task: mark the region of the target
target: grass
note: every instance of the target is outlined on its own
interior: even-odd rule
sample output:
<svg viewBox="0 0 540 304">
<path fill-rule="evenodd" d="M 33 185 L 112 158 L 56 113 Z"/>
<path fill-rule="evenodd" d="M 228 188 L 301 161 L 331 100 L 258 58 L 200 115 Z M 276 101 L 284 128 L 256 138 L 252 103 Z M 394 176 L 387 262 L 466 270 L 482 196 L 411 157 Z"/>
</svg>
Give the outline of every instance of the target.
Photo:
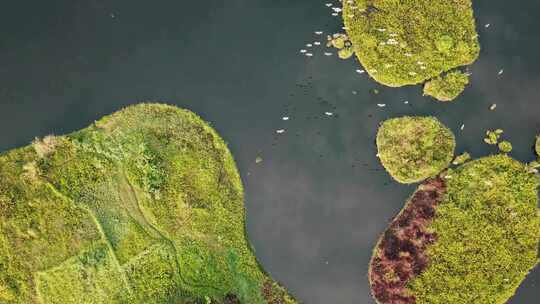
<svg viewBox="0 0 540 304">
<path fill-rule="evenodd" d="M 476 304 L 503 304 L 511 297 L 529 272 L 538 262 L 538 250 L 540 231 L 540 216 L 538 212 L 538 202 L 537 191 L 540 181 L 538 175 L 530 173 L 523 164 L 505 155 L 496 155 L 475 160 L 447 173 L 447 193 L 445 199 L 438 206 L 435 219 L 427 228 L 438 236 L 436 242 L 427 248 L 429 263 L 427 269 L 409 283 L 410 292 L 414 295 L 418 304 L 431 303 Z"/>
<path fill-rule="evenodd" d="M 421 180 L 421 176 L 432 176 L 426 172 L 442 172 L 422 183 L 380 238 L 375 248 L 369 270 L 369 275 L 372 293 L 377 303 L 429 304 L 438 303 L 467 304 L 504 304 L 512 296 L 528 274 L 538 263 L 538 250 L 540 243 L 540 213 L 538 207 L 538 190 L 540 182 L 536 164 L 523 164 L 506 155 L 512 150 L 511 142 L 499 140 L 503 130 L 487 131 L 486 143 L 499 146 L 500 154 L 466 162 L 471 157 L 467 152 L 455 158 L 454 164 L 459 166 L 454 169 L 447 168 L 446 158 L 440 156 L 437 169 L 431 167 L 428 155 L 452 155 L 455 144 L 453 134 L 433 118 L 403 117 L 386 121 L 381 125 L 377 138 L 379 156 L 385 167 L 396 180 L 403 182 Z"/>
<path fill-rule="evenodd" d="M 424 0 L 410 1 L 382 0 L 348 0 L 343 2 L 343 18 L 348 37 L 361 64 L 373 79 L 382 84 L 392 87 L 419 84 L 459 67 L 472 64 L 478 57 L 480 48 L 476 31 L 471 0 L 437 1 Z M 452 95 L 456 94 L 455 89 Z"/>
<path fill-rule="evenodd" d="M 395 180 L 401 183 L 415 183 L 436 175 L 446 168 L 453 159 L 455 144 L 454 134 L 434 117 L 406 117 L 389 119 L 382 123 L 378 131 L 376 141 L 379 159 L 384 167 Z"/>
<path fill-rule="evenodd" d="M 428 95 L 440 101 L 448 102 L 453 100 L 459 96 L 462 93 L 469 82 L 469 74 L 458 71 L 453 71 L 441 76 L 439 76 L 430 80 L 425 84 L 424 89 L 424 95 Z"/>
<path fill-rule="evenodd" d="M 508 301 L 528 274 L 538 263 L 538 254 L 540 231 L 540 218 L 537 189 L 540 184 L 540 177 L 521 163 L 504 154 L 500 154 L 474 160 L 442 174 L 437 178 L 428 180 L 421 185 L 378 241 L 370 266 L 370 280 L 374 297 L 379 304 L 400 303 L 430 304 L 437 303 L 468 304 L 502 304 Z"/>
<path fill-rule="evenodd" d="M 65 136 L 49 136 L 43 139 L 36 139 L 32 145 L 3 153 L 0 157 L 0 303 L 208 303 L 297 303 L 261 269 L 246 238 L 242 184 L 233 158 L 226 145 L 214 130 L 193 113 L 170 106 L 155 104 L 140 104 L 125 109 L 99 120 L 89 127 Z"/>
</svg>

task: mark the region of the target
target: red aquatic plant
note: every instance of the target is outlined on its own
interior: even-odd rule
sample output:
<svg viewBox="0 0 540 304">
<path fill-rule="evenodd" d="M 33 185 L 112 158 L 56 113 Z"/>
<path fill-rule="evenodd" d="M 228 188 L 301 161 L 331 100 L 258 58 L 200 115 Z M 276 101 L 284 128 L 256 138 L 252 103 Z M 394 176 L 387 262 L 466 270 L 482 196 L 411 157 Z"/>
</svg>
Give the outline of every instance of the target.
<svg viewBox="0 0 540 304">
<path fill-rule="evenodd" d="M 407 289 L 407 285 L 410 280 L 421 273 L 427 266 L 429 261 L 426 252 L 426 247 L 436 241 L 436 235 L 427 231 L 427 227 L 436 215 L 436 207 L 442 200 L 446 191 L 446 184 L 442 177 L 436 177 L 425 181 L 413 195 L 404 209 L 391 223 L 377 245 L 370 266 L 369 276 L 373 297 L 381 304 L 412 304 L 416 302 L 414 298 Z"/>
</svg>

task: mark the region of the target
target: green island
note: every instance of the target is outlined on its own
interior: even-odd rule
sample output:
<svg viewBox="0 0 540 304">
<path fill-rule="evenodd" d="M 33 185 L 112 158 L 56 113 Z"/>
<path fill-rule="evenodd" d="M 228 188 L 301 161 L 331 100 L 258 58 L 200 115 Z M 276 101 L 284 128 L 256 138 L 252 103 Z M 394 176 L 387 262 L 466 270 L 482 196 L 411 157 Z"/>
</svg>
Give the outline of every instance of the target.
<svg viewBox="0 0 540 304">
<path fill-rule="evenodd" d="M 138 104 L 105 117 L 85 129 L 63 136 L 49 136 L 34 141 L 32 145 L 0 154 L 0 303 L 12 304 L 125 303 L 231 304 L 236 303 L 298 303 L 262 270 L 246 237 L 242 185 L 234 160 L 225 143 L 213 129 L 194 113 L 171 106 L 156 104 Z"/>
<path fill-rule="evenodd" d="M 468 74 L 455 70 L 471 64 L 478 58 L 480 49 L 471 0 L 457 0 L 453 1 L 433 0 L 399 1 L 393 0 L 343 0 L 343 18 L 347 37 L 361 64 L 372 78 L 382 84 L 392 87 L 420 84 L 427 82 L 424 93 L 442 101 L 452 100 L 460 94 L 468 83 Z"/>
<path fill-rule="evenodd" d="M 537 266 L 540 231 L 540 218 L 537 189 L 540 184 L 539 176 L 528 171 L 525 165 L 505 155 L 497 155 L 477 159 L 454 170 L 449 170 L 446 177 L 447 194 L 436 210 L 436 217 L 426 228 L 437 235 L 437 240 L 427 248 L 428 266 L 423 272 L 409 283 L 409 289 L 416 298 L 416 303 L 454 303 L 458 304 L 475 303 L 503 304 L 509 300 L 530 271 Z"/>
<path fill-rule="evenodd" d="M 434 117 L 406 117 L 395 118 L 384 121 L 379 128 L 376 139 L 379 159 L 384 167 L 395 180 L 401 183 L 415 183 L 436 175 L 449 165 L 453 159 L 455 146 L 455 137 L 451 131 Z"/>
<path fill-rule="evenodd" d="M 373 296 L 378 304 L 390 304 L 394 303 L 415 304 L 449 303 L 456 304 L 504 304 L 511 298 L 530 271 L 537 266 L 540 235 L 540 213 L 538 207 L 538 188 L 540 184 L 540 177 L 531 167 L 509 157 L 505 152 L 512 147 L 506 147 L 501 154 L 489 156 L 466 162 L 469 157 L 467 152 L 456 158 L 457 168 L 443 168 L 436 176 L 426 179 L 411 196 L 402 210 L 392 221 L 377 243 L 369 267 L 369 279 Z M 500 132 L 490 132 L 498 136 Z"/>
</svg>

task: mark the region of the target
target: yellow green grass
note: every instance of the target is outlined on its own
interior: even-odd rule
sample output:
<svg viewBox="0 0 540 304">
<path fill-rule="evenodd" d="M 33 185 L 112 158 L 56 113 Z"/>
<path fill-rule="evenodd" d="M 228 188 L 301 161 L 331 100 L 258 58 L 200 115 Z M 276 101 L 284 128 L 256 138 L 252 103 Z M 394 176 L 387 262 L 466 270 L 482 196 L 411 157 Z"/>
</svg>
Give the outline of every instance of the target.
<svg viewBox="0 0 540 304">
<path fill-rule="evenodd" d="M 458 71 L 453 71 L 446 74 L 432 79 L 427 82 L 424 87 L 424 95 L 432 96 L 434 98 L 440 101 L 451 101 L 458 97 L 468 84 L 469 82 L 469 74 Z"/>
<path fill-rule="evenodd" d="M 453 159 L 455 146 L 455 139 L 453 134 L 447 127 L 442 124 L 434 117 L 406 117 L 395 118 L 384 121 L 381 125 L 377 133 L 376 142 L 378 150 L 378 156 L 382 164 L 392 177 L 397 181 L 401 183 L 412 183 L 419 182 L 427 178 L 435 176 L 447 167 Z"/>
<path fill-rule="evenodd" d="M 30 146 L 0 154 L 0 303 L 12 304 L 53 303 L 228 303 L 234 299 L 244 303 L 297 303 L 261 269 L 246 238 L 242 184 L 233 158 L 224 142 L 213 129 L 193 113 L 170 106 L 155 104 L 139 104 L 103 118 L 87 128 L 65 136 L 51 136 L 37 140 Z"/>
<path fill-rule="evenodd" d="M 540 232 L 540 215 L 538 211 L 538 197 L 537 190 L 540 183 L 539 176 L 530 172 L 525 165 L 503 154 L 481 158 L 449 171 L 446 175 L 447 185 L 447 195 L 437 208 L 435 219 L 427 228 L 438 236 L 436 242 L 427 248 L 429 264 L 426 270 L 410 282 L 409 289 L 414 296 L 417 304 L 447 303 L 458 304 L 502 304 L 507 302 L 527 275 L 538 264 L 538 251 Z"/>
<path fill-rule="evenodd" d="M 420 84 L 437 77 L 444 73 L 473 63 L 478 57 L 480 48 L 475 23 L 471 0 L 446 1 L 442 0 L 409 0 L 405 1 L 387 0 L 343 0 L 343 18 L 348 37 L 361 64 L 373 79 L 382 84 L 392 87 Z M 461 81 L 459 86 L 455 86 L 450 94 L 433 94 L 436 99 L 439 95 L 445 98 L 457 96 L 464 85 Z"/>
</svg>

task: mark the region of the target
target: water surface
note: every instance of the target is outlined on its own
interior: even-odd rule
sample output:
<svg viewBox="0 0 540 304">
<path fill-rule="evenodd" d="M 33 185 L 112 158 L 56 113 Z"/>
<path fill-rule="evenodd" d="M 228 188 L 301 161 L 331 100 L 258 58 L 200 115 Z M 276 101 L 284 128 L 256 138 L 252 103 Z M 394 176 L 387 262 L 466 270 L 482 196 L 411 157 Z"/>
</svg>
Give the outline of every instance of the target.
<svg viewBox="0 0 540 304">
<path fill-rule="evenodd" d="M 538 58 L 540 18 L 540 1 L 523 0 L 517 5 L 501 0 L 474 2 L 482 47 L 480 58 L 472 67 L 472 86 L 453 104 L 441 104 L 421 96 L 421 87 L 394 89 L 382 87 L 355 72 L 355 59 L 344 61 L 322 55 L 323 48 L 317 49 L 312 59 L 301 56 L 299 50 L 317 39 L 313 31 L 335 32 L 342 26 L 339 17 L 332 17 L 323 2 L 310 0 L 154 1 L 102 0 L 84 1 L 53 0 L 49 1 L 19 1 L 4 5 L 0 15 L 0 150 L 26 145 L 36 136 L 67 133 L 85 127 L 95 120 L 124 106 L 142 101 L 163 101 L 193 110 L 211 123 L 226 140 L 235 156 L 245 183 L 249 236 L 263 265 L 278 280 L 282 282 L 302 301 L 313 304 L 342 303 L 372 303 L 367 278 L 367 267 L 375 241 L 415 188 L 392 182 L 375 157 L 374 137 L 380 120 L 401 115 L 436 115 L 455 132 L 458 143 L 457 153 L 468 150 L 476 157 L 496 152 L 494 148 L 482 143 L 485 129 L 502 128 L 515 147 L 511 155 L 522 161 L 532 161 L 534 137 L 540 130 L 540 62 Z M 533 304 L 539 301 L 540 268 L 526 280 L 510 303 Z M 492 103 L 498 104 L 495 111 L 488 110 Z M 263 162 L 255 164 L 256 156 L 262 156 Z M 385 108 L 376 107 L 377 102 L 388 104 Z M 278 129 L 286 129 L 280 136 L 274 132 Z M 281 116 L 290 116 L 290 121 L 282 121 Z M 335 113 L 329 118 L 324 112 Z M 371 93 L 377 87 L 379 94 Z"/>
</svg>

